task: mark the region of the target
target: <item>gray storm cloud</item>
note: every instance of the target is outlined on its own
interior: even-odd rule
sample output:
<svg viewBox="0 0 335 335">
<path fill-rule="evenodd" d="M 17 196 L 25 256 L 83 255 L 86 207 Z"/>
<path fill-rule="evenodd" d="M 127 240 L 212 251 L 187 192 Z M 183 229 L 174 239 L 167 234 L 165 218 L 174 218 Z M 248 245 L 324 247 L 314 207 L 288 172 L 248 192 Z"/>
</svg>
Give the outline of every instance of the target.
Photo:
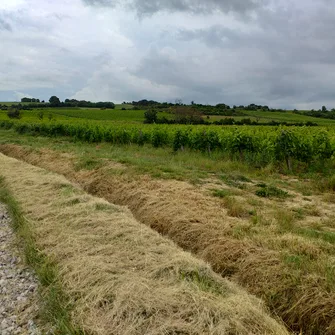
<svg viewBox="0 0 335 335">
<path fill-rule="evenodd" d="M 17 92 L 43 99 L 56 95 L 63 99 L 71 97 L 95 101 L 99 100 L 126 101 L 145 98 L 163 101 L 173 101 L 179 97 L 185 102 L 243 104 L 254 103 L 287 108 L 320 108 L 323 104 L 330 108 L 335 107 L 335 57 L 335 42 L 333 38 L 335 26 L 335 7 L 331 5 L 334 0 L 266 0 L 262 1 L 220 0 L 71 0 L 48 1 L 42 0 L 11 0 L 12 9 L 0 10 L 0 45 L 3 49 L 0 65 L 0 101 L 17 99 Z M 134 19 L 134 12 L 141 20 Z"/>
<path fill-rule="evenodd" d="M 211 13 L 216 11 L 225 12 L 230 12 L 245 13 L 255 9 L 265 4 L 268 0 L 189 0 L 128 0 L 124 1 L 116 0 L 82 0 L 86 5 L 101 6 L 109 6 L 114 7 L 121 6 L 125 6 L 134 10 L 141 15 L 150 15 L 161 11 L 178 12 L 207 13 Z"/>
<path fill-rule="evenodd" d="M 1 30 L 12 31 L 12 26 L 4 19 L 0 17 L 0 32 Z"/>
</svg>

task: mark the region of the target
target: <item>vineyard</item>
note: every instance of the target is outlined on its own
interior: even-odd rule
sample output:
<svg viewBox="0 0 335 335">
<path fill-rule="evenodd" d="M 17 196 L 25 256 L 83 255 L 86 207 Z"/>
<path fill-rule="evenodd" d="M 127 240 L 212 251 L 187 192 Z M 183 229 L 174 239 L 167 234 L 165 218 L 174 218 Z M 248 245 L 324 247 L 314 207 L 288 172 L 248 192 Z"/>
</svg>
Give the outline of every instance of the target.
<svg viewBox="0 0 335 335">
<path fill-rule="evenodd" d="M 1 129 L 12 129 L 21 134 L 29 134 L 53 137 L 60 136 L 67 136 L 79 141 L 94 143 L 104 142 L 123 145 L 134 144 L 141 146 L 150 145 L 156 148 L 163 147 L 169 148 L 175 152 L 189 150 L 209 153 L 217 152 L 229 155 L 231 159 L 246 161 L 259 165 L 264 166 L 270 163 L 284 163 L 290 170 L 294 161 L 309 165 L 313 164 L 322 165 L 334 158 L 335 148 L 335 130 L 316 127 L 247 127 L 232 127 L 165 125 L 157 125 L 109 124 L 105 126 L 100 124 L 75 122 L 27 122 L 2 120 L 0 124 Z"/>
</svg>

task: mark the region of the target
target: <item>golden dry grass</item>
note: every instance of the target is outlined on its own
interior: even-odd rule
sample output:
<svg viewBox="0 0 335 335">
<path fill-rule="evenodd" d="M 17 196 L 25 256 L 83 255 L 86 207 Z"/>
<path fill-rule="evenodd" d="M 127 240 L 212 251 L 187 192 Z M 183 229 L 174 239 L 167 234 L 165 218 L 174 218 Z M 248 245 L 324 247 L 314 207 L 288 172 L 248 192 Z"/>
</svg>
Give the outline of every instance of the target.
<svg viewBox="0 0 335 335">
<path fill-rule="evenodd" d="M 72 316 L 74 323 L 89 334 L 239 334 L 288 334 L 284 327 L 268 315 L 261 301 L 247 293 L 235 285 L 215 274 L 208 265 L 180 249 L 173 243 L 134 219 L 130 211 L 123 207 L 113 205 L 104 200 L 88 195 L 63 177 L 0 154 L 1 175 L 3 175 L 9 188 L 19 203 L 35 237 L 37 246 L 56 264 L 61 282 L 74 307 Z"/>
<path fill-rule="evenodd" d="M 274 203 L 267 199 L 263 202 L 271 209 L 259 213 L 254 221 L 241 217 L 231 217 L 229 212 L 230 208 L 224 200 L 207 196 L 188 183 L 168 180 L 154 180 L 147 176 L 117 175 L 110 173 L 106 167 L 90 171 L 75 171 L 74 166 L 75 159 L 49 150 L 38 151 L 30 151 L 14 145 L 1 145 L 0 151 L 63 174 L 84 187 L 89 193 L 98 195 L 114 203 L 128 206 L 137 219 L 163 234 L 168 236 L 181 247 L 192 252 L 211 264 L 214 270 L 222 275 L 229 275 L 233 280 L 247 288 L 249 292 L 263 298 L 274 313 L 280 316 L 293 330 L 313 335 L 317 334 L 330 335 L 335 334 L 335 295 L 333 273 L 334 245 L 321 239 L 311 239 L 307 236 L 314 231 L 304 230 L 295 219 L 293 211 L 287 210 L 285 203 Z M 300 228 L 297 235 L 293 230 Z"/>
</svg>

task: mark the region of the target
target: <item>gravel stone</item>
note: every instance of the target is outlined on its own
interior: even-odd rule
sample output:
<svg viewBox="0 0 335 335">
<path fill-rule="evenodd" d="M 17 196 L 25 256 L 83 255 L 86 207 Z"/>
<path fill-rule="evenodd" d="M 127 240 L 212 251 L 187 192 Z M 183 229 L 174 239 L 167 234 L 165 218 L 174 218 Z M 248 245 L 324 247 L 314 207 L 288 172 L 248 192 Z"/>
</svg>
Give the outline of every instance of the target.
<svg viewBox="0 0 335 335">
<path fill-rule="evenodd" d="M 38 313 L 37 296 L 37 290 L 38 282 L 32 271 L 26 267 L 21 259 L 18 255 L 15 244 L 15 235 L 10 226 L 10 217 L 4 205 L 0 203 L 0 303 L 0 335 L 11 335 L 15 334 L 22 335 L 42 335 L 34 321 Z"/>
</svg>

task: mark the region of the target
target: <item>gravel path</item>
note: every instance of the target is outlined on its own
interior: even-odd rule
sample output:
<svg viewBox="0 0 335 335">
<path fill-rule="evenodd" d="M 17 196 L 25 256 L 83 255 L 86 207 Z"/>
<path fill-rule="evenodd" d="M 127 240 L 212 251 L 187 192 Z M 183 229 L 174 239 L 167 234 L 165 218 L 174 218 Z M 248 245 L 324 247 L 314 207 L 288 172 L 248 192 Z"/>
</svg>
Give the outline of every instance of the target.
<svg viewBox="0 0 335 335">
<path fill-rule="evenodd" d="M 37 280 L 31 272 L 23 263 L 19 256 L 14 244 L 15 240 L 15 236 L 10 226 L 10 219 L 5 206 L 0 203 L 0 335 L 9 335 L 20 334 L 39 335 L 41 334 L 33 320 L 37 314 Z"/>
</svg>

